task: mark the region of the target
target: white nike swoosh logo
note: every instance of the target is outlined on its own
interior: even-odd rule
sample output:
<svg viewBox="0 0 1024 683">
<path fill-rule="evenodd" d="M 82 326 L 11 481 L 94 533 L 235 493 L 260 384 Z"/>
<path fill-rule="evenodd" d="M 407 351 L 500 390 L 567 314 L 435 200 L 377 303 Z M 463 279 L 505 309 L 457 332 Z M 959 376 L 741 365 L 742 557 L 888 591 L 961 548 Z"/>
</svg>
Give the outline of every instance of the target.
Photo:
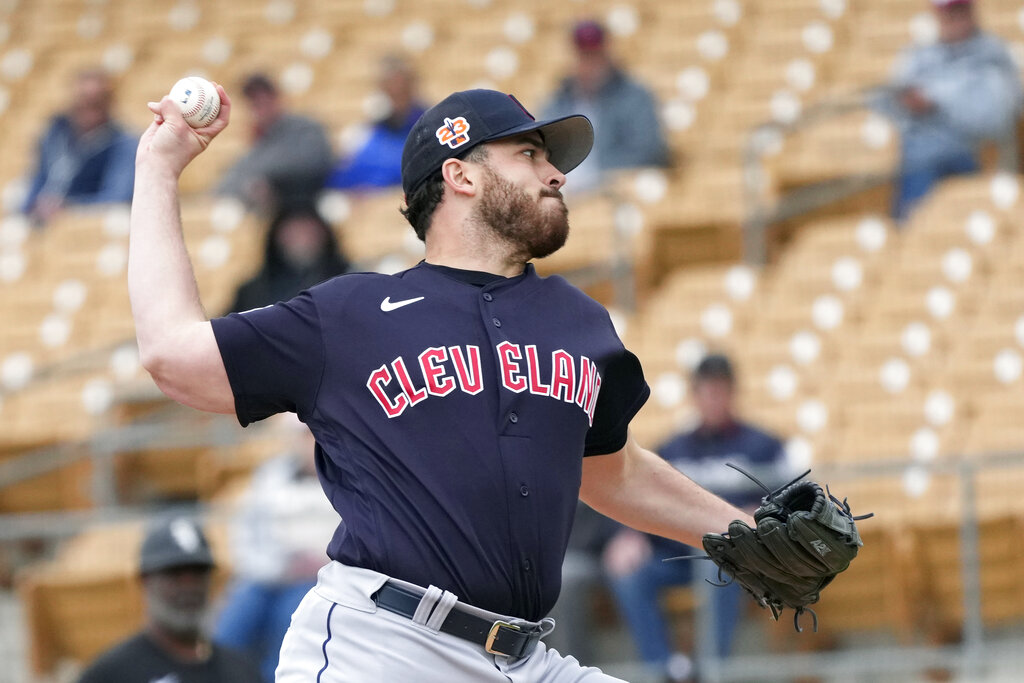
<svg viewBox="0 0 1024 683">
<path fill-rule="evenodd" d="M 426 297 L 421 296 L 419 297 L 413 298 L 395 302 L 391 302 L 389 297 L 387 297 L 381 302 L 380 307 L 381 311 L 389 312 L 410 304 L 417 302 L 425 298 Z"/>
</svg>

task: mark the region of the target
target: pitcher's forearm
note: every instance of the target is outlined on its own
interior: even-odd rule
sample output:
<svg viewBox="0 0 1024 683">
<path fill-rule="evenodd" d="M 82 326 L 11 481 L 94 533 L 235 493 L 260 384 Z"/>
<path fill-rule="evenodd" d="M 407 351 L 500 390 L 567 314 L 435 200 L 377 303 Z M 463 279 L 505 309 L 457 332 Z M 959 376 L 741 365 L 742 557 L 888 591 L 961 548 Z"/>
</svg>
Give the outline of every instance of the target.
<svg viewBox="0 0 1024 683">
<path fill-rule="evenodd" d="M 584 479 L 581 496 L 585 502 L 604 514 L 633 528 L 698 546 L 704 533 L 724 531 L 733 519 L 752 522 L 749 515 L 699 486 L 655 454 L 641 447 L 631 438 L 620 454 L 587 458 L 584 462 Z"/>
<path fill-rule="evenodd" d="M 632 523 L 643 530 L 699 547 L 701 536 L 709 531 L 724 530 L 732 520 L 746 518 L 743 513 L 683 475 L 659 457 L 644 451 L 644 458 L 635 466 L 640 471 L 623 486 L 623 498 L 620 502 L 623 515 L 629 517 Z"/>
<path fill-rule="evenodd" d="M 188 326 L 205 320 L 193 269 L 184 242 L 179 208 L 177 177 L 173 171 L 141 163 L 137 170 L 131 217 L 128 275 L 129 293 L 140 353 L 144 361 L 156 354 L 165 345 L 173 345 L 175 338 Z"/>
</svg>

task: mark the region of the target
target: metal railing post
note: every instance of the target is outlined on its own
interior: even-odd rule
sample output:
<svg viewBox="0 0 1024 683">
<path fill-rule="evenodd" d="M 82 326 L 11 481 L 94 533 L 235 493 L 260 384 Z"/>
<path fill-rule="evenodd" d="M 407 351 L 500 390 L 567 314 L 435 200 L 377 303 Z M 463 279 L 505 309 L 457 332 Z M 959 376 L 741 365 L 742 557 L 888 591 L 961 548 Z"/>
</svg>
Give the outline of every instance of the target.
<svg viewBox="0 0 1024 683">
<path fill-rule="evenodd" d="M 766 126 L 760 126 L 748 138 L 744 147 L 742 164 L 743 192 L 745 215 L 742 225 L 742 239 L 743 259 L 748 265 L 761 266 L 767 262 L 766 231 L 768 223 L 767 217 L 769 212 L 763 200 L 764 166 L 762 162 L 762 151 L 758 135 L 760 131 L 768 130 Z"/>
<path fill-rule="evenodd" d="M 963 629 L 963 675 L 968 680 L 976 680 L 983 661 L 985 648 L 982 609 L 982 593 L 979 548 L 980 533 L 975 484 L 976 466 L 968 460 L 960 462 L 959 471 L 962 511 L 960 538 L 961 572 L 963 593 L 964 618 Z"/>
<path fill-rule="evenodd" d="M 718 683 L 722 680 L 721 673 L 722 662 L 718 655 L 717 636 L 717 616 L 714 608 L 713 591 L 718 589 L 709 582 L 716 573 L 716 566 L 711 562 L 701 562 L 691 560 L 697 565 L 694 569 L 692 583 L 696 601 L 695 616 L 696 626 L 694 635 L 695 641 L 695 655 L 696 665 L 702 680 L 711 683 Z"/>
<path fill-rule="evenodd" d="M 119 449 L 117 437 L 108 432 L 100 432 L 99 438 L 91 438 L 89 444 L 89 451 L 92 464 L 91 481 L 91 489 L 93 505 L 97 508 L 114 508 L 118 502 L 115 469 L 114 465 L 115 455 Z"/>
<path fill-rule="evenodd" d="M 636 292 L 633 251 L 629 228 L 624 223 L 625 208 L 631 203 L 617 191 L 612 190 L 604 192 L 611 200 L 614 206 L 613 227 L 613 252 L 610 268 L 610 278 L 612 283 L 614 304 L 620 311 L 633 312 L 636 307 Z"/>
</svg>

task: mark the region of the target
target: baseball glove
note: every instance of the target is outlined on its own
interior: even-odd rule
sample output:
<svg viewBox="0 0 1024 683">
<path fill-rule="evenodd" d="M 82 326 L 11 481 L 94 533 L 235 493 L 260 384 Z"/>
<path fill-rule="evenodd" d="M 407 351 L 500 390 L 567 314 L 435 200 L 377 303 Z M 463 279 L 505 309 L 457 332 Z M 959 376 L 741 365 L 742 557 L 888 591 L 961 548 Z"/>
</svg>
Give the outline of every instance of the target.
<svg viewBox="0 0 1024 683">
<path fill-rule="evenodd" d="M 719 585 L 737 582 L 763 607 L 771 610 L 775 620 L 786 606 L 795 610 L 794 623 L 797 632 L 801 631 L 800 618 L 804 611 L 810 612 L 813 619 L 813 630 L 817 630 L 817 615 L 807 606 L 819 600 L 821 590 L 850 565 L 862 544 L 855 522 L 873 515 L 853 516 L 846 500 L 841 501 L 815 482 L 802 480 L 810 470 L 782 488 L 771 491 L 749 474 L 733 466 L 768 491 L 754 515 L 756 527 L 752 528 L 742 521 L 733 521 L 725 534 L 705 534 L 702 546 L 718 567 L 720 582 L 725 574 L 730 578 Z"/>
</svg>

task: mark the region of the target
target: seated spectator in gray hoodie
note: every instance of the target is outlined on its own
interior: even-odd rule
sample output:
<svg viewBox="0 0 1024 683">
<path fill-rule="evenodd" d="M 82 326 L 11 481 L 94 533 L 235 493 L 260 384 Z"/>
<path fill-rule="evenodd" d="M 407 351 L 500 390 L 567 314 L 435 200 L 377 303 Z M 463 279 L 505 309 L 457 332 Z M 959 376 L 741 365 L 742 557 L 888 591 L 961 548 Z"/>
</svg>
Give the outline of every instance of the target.
<svg viewBox="0 0 1024 683">
<path fill-rule="evenodd" d="M 648 89 L 629 75 L 613 61 L 605 29 L 595 21 L 588 20 L 577 23 L 572 34 L 577 60 L 574 72 L 563 80 L 543 109 L 543 118 L 553 118 L 582 113 L 590 119 L 595 128 L 595 139 L 592 153 L 573 173 L 572 187 L 580 189 L 594 188 L 601 182 L 604 171 L 649 166 L 668 166 L 669 151 L 658 116 L 656 100 Z"/>
<path fill-rule="evenodd" d="M 997 143 L 1015 157 L 1017 120 L 1021 104 L 1021 85 L 1017 65 L 1000 39 L 980 29 L 976 19 L 974 0 L 930 0 L 938 21 L 939 35 L 935 43 L 915 46 L 906 50 L 896 64 L 889 87 L 876 103 L 877 107 L 892 118 L 901 135 L 901 162 L 895 187 L 892 214 L 901 221 L 940 179 L 951 175 L 973 173 L 980 169 L 978 154 L 980 145 L 985 142 Z"/>
</svg>

